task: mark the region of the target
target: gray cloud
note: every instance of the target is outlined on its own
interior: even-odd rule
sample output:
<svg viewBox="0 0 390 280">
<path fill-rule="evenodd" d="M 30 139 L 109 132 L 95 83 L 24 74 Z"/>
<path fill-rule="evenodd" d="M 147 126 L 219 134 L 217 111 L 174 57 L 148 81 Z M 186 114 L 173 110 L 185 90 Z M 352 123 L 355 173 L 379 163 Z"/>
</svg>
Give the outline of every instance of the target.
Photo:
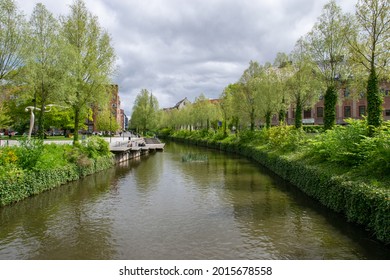
<svg viewBox="0 0 390 280">
<path fill-rule="evenodd" d="M 147 1 L 129 0 L 85 0 L 88 8 L 93 14 L 98 16 L 101 24 L 112 36 L 118 59 L 119 70 L 114 80 L 119 86 L 123 107 L 129 115 L 136 96 L 143 88 L 151 90 L 158 99 L 161 107 L 173 106 L 176 102 L 185 97 L 192 100 L 201 93 L 211 98 L 217 98 L 225 86 L 238 80 L 250 61 L 255 59 L 261 63 L 274 60 L 277 52 L 290 52 L 298 38 L 309 31 L 327 0 L 314 1 L 310 0 L 270 0 L 266 1 L 240 0 L 195 0 L 191 1 L 173 0 L 151 0 Z M 72 1 L 40 0 L 49 10 L 57 15 L 68 13 L 67 7 Z M 18 0 L 19 6 L 30 15 L 34 4 L 31 0 Z M 352 11 L 353 5 L 350 0 L 339 1 L 345 11 Z"/>
</svg>

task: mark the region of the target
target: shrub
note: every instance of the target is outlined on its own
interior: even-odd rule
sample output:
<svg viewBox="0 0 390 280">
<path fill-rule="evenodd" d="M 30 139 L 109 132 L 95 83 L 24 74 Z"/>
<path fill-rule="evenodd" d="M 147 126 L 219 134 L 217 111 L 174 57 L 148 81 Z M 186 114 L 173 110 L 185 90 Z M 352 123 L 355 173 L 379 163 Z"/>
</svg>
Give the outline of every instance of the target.
<svg viewBox="0 0 390 280">
<path fill-rule="evenodd" d="M 109 155 L 110 153 L 109 145 L 107 141 L 106 142 L 103 138 L 96 136 L 91 136 L 85 141 L 83 141 L 81 147 L 82 147 L 82 151 L 90 158 L 96 159 L 96 158 Z"/>
<path fill-rule="evenodd" d="M 19 147 L 16 148 L 16 154 L 18 158 L 18 165 L 23 169 L 29 170 L 33 169 L 36 165 L 43 151 L 44 147 L 43 140 L 37 139 L 33 139 L 29 140 L 27 139 L 23 139 L 19 141 Z"/>
<path fill-rule="evenodd" d="M 39 159 L 36 164 L 35 169 L 38 170 L 44 170 L 53 169 L 64 166 L 69 163 L 64 155 L 67 148 L 63 145 L 49 144 L 51 145 L 44 145 L 43 151 L 40 155 Z"/>
<path fill-rule="evenodd" d="M 357 165 L 360 161 L 359 150 L 359 144 L 367 135 L 367 126 L 365 121 L 355 120 L 350 119 L 345 121 L 349 124 L 345 126 L 335 126 L 332 130 L 328 130 L 316 136 L 315 138 L 308 140 L 307 154 L 315 158 L 322 160 L 326 160 L 349 166 Z"/>
<path fill-rule="evenodd" d="M 284 152 L 289 151 L 293 151 L 300 147 L 306 139 L 305 136 L 305 132 L 301 129 L 297 129 L 293 126 L 275 126 L 267 130 L 267 138 L 268 146 L 272 149 L 280 150 Z"/>
</svg>

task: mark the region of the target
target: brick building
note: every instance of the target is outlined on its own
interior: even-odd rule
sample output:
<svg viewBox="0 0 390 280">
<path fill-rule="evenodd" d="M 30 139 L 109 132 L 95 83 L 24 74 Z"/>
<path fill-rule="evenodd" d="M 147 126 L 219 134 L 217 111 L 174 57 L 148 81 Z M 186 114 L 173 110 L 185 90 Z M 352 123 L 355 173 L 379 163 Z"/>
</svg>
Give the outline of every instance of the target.
<svg viewBox="0 0 390 280">
<path fill-rule="evenodd" d="M 358 97 L 352 96 L 348 88 L 344 88 L 339 91 L 338 102 L 336 106 L 336 124 L 345 124 L 344 120 L 348 118 L 361 119 L 367 112 L 367 100 L 363 92 Z M 311 124 L 322 125 L 324 116 L 324 101 L 321 96 L 320 100 L 311 108 L 303 111 L 303 117 L 302 122 L 305 124 Z M 383 95 L 383 120 L 390 120 L 390 82 L 382 82 L 380 85 L 380 90 Z M 288 108 L 287 123 L 290 124 L 294 124 L 295 116 L 295 109 L 293 105 Z M 277 119 L 275 115 L 273 123 L 277 124 Z"/>
</svg>

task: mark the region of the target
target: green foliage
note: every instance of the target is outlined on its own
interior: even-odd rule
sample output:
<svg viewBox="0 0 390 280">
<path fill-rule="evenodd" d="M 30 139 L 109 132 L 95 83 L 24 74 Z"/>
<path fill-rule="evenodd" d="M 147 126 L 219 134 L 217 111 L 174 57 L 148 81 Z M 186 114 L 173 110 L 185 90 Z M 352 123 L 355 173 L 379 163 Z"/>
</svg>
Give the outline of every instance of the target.
<svg viewBox="0 0 390 280">
<path fill-rule="evenodd" d="M 373 135 L 373 128 L 380 126 L 382 119 L 382 97 L 379 90 L 377 76 L 375 72 L 375 68 L 373 68 L 370 73 L 367 85 L 367 120 L 370 127 L 370 135 Z"/>
<path fill-rule="evenodd" d="M 159 113 L 159 107 L 157 98 L 151 93 L 146 89 L 142 89 L 137 96 L 133 106 L 133 111 L 131 117 L 130 123 L 132 128 L 136 128 L 144 133 L 148 130 L 154 130 L 158 127 Z"/>
<path fill-rule="evenodd" d="M 87 140 L 82 142 L 82 145 L 84 153 L 90 158 L 94 159 L 110 155 L 109 143 L 102 138 L 97 136 L 92 136 L 87 139 Z"/>
<path fill-rule="evenodd" d="M 0 206 L 12 203 L 62 184 L 110 167 L 114 164 L 114 159 L 109 150 L 108 144 L 105 140 L 98 137 L 91 137 L 89 140 L 75 146 L 67 145 L 55 145 L 57 144 L 44 145 L 41 140 L 21 140 L 19 146 L 0 148 Z"/>
<path fill-rule="evenodd" d="M 268 145 L 271 149 L 285 152 L 289 151 L 293 151 L 297 149 L 302 146 L 306 139 L 306 133 L 301 129 L 297 129 L 293 126 L 275 126 L 267 130 L 267 139 Z"/>
<path fill-rule="evenodd" d="M 54 144 L 49 144 L 51 145 L 44 145 L 44 148 L 35 166 L 35 170 L 46 170 L 59 168 L 66 165 L 68 163 L 65 157 L 64 158 L 65 150 L 66 150 L 64 146 L 62 146 Z"/>
<path fill-rule="evenodd" d="M 336 114 L 336 108 L 335 108 L 337 101 L 337 91 L 335 87 L 333 86 L 328 86 L 324 98 L 324 129 L 327 130 L 333 128 L 334 124 L 335 124 Z"/>
<path fill-rule="evenodd" d="M 370 173 L 375 175 L 379 178 L 390 174 L 390 122 L 385 122 L 383 127 L 379 128 L 374 131 L 374 137 L 369 137 L 365 136 L 359 144 L 358 147 L 358 155 L 362 166 L 361 169 L 364 174 Z"/>
<path fill-rule="evenodd" d="M 359 147 L 360 142 L 367 136 L 367 126 L 365 121 L 349 119 L 345 121 L 349 124 L 345 126 L 335 126 L 332 130 L 328 130 L 316 136 L 315 138 L 308 140 L 307 152 L 311 157 L 316 158 L 322 161 L 326 160 L 348 166 L 356 165 L 360 162 Z"/>
<path fill-rule="evenodd" d="M 323 132 L 324 129 L 322 125 L 306 125 L 302 126 L 302 129 L 307 133 L 318 133 Z"/>
<path fill-rule="evenodd" d="M 42 153 L 44 148 L 43 143 L 43 141 L 39 139 L 33 139 L 29 140 L 25 138 L 19 141 L 19 146 L 16 150 L 16 154 L 18 158 L 18 165 L 23 169 L 30 170 L 28 169 L 33 169 L 36 165 Z"/>
</svg>

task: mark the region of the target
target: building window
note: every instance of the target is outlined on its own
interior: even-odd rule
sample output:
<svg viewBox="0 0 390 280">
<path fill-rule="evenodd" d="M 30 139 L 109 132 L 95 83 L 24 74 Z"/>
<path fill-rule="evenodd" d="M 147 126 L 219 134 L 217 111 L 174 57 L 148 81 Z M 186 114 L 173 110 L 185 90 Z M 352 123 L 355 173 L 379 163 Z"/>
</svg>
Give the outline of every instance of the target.
<svg viewBox="0 0 390 280">
<path fill-rule="evenodd" d="M 389 96 L 389 94 L 390 90 L 385 90 L 385 96 Z"/>
<path fill-rule="evenodd" d="M 364 105 L 360 106 L 359 107 L 359 116 L 365 116 L 366 114 L 366 106 Z"/>
<path fill-rule="evenodd" d="M 344 106 L 344 118 L 350 118 L 351 116 L 351 106 Z"/>
<path fill-rule="evenodd" d="M 347 87 L 344 92 L 344 97 L 349 97 L 350 95 L 350 91 Z"/>
<path fill-rule="evenodd" d="M 388 109 L 386 109 L 385 112 L 385 116 L 390 116 L 390 110 Z"/>
<path fill-rule="evenodd" d="M 295 118 L 295 108 L 293 108 L 292 113 L 292 118 Z"/>
<path fill-rule="evenodd" d="M 304 110 L 304 117 L 305 119 L 310 118 L 311 118 L 311 109 L 307 109 L 309 110 Z"/>
<path fill-rule="evenodd" d="M 317 107 L 317 117 L 323 117 L 324 115 L 324 108 L 322 107 Z"/>
<path fill-rule="evenodd" d="M 366 98 L 365 97 L 365 93 L 364 92 L 360 92 L 359 97 L 360 95 L 360 99 Z"/>
</svg>

